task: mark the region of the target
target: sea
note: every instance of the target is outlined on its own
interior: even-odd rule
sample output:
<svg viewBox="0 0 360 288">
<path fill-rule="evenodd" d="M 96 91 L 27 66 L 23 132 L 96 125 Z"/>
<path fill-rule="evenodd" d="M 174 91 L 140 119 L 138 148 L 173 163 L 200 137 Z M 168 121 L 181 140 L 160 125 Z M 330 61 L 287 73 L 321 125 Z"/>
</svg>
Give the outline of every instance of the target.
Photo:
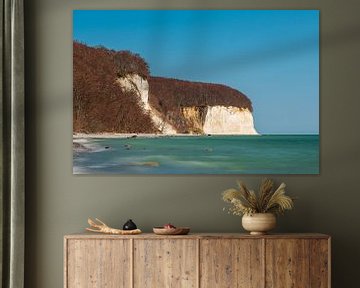
<svg viewBox="0 0 360 288">
<path fill-rule="evenodd" d="M 319 174 L 319 135 L 266 135 L 236 136 L 216 136 L 176 136 L 117 138 L 86 138 L 76 139 L 86 148 L 81 151 L 74 149 L 73 156 L 73 174 L 125 174 L 130 175 L 137 174 L 141 175 L 146 174 L 245 174 Z"/>
</svg>

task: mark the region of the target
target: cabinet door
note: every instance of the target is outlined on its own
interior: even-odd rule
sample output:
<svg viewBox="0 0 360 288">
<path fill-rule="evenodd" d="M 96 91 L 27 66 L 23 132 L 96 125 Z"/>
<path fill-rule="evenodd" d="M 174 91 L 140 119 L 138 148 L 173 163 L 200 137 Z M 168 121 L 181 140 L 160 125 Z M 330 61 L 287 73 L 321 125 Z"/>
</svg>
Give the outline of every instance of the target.
<svg viewBox="0 0 360 288">
<path fill-rule="evenodd" d="M 183 288 L 188 288 L 197 287 L 197 277 L 198 273 L 197 264 L 197 240 L 191 239 L 140 239 L 134 241 L 134 288 L 172 288 L 176 287 Z"/>
<path fill-rule="evenodd" d="M 310 288 L 326 288 L 330 287 L 330 264 L 331 266 L 330 259 L 330 240 L 326 239 L 312 239 L 310 242 Z"/>
<path fill-rule="evenodd" d="M 215 288 L 258 288 L 263 287 L 264 283 L 263 243 L 261 239 L 204 239 L 200 241 L 200 287 L 206 288 L 210 287 Z"/>
<path fill-rule="evenodd" d="M 290 287 L 294 288 L 298 287 L 299 288 L 309 287 L 309 245 L 309 240 L 303 239 L 266 239 L 266 288 L 286 288 Z"/>
<path fill-rule="evenodd" d="M 65 287 L 70 288 L 127 288 L 131 287 L 131 249 L 130 240 L 115 240 L 101 239 L 97 240 L 93 239 L 68 239 L 66 252 L 67 254 L 67 267 L 65 281 Z"/>
</svg>

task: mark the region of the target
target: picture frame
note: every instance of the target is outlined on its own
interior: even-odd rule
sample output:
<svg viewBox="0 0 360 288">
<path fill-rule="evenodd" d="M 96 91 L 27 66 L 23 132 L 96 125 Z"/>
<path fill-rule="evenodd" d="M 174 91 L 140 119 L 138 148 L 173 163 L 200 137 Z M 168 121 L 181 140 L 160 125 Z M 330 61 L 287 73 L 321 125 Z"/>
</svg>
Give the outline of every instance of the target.
<svg viewBox="0 0 360 288">
<path fill-rule="evenodd" d="M 248 174 L 320 174 L 319 113 L 319 10 L 118 10 L 73 10 L 73 174 L 171 175 L 178 174 L 186 175 L 199 174 L 213 175 Z M 151 41 L 154 35 L 162 41 Z"/>
</svg>

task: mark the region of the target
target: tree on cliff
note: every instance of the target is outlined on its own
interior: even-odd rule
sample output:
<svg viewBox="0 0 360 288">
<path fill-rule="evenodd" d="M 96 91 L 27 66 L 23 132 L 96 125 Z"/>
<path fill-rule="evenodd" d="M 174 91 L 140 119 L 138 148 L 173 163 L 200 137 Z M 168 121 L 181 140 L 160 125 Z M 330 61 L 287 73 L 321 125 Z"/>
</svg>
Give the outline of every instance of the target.
<svg viewBox="0 0 360 288">
<path fill-rule="evenodd" d="M 140 55 L 138 54 L 133 53 L 129 51 L 120 51 L 115 53 L 114 58 L 114 62 L 117 69 L 117 76 L 119 77 L 123 77 L 129 74 L 137 74 L 141 76 L 142 78 L 146 79 L 150 76 L 150 71 L 148 65 Z"/>
<path fill-rule="evenodd" d="M 159 77 L 149 77 L 149 95 L 150 104 L 164 115 L 166 115 L 167 120 L 181 133 L 187 133 L 191 130 L 182 112 L 182 107 L 202 107 L 219 105 L 240 107 L 252 111 L 252 104 L 249 98 L 239 91 L 224 85 L 218 84 L 195 82 Z"/>
<path fill-rule="evenodd" d="M 182 112 L 184 107 L 203 107 L 219 105 L 240 107 L 252 111 L 252 105 L 250 99 L 239 91 L 223 85 L 217 84 L 194 82 L 158 77 L 151 77 L 149 67 L 142 57 L 129 51 L 116 51 L 107 49 L 102 46 L 95 48 L 77 42 L 73 42 L 73 132 L 95 133 L 106 132 L 129 133 L 155 133 L 160 131 L 154 125 L 150 116 L 142 107 L 135 92 L 123 90 L 116 79 L 131 74 L 137 74 L 149 81 L 149 104 L 158 111 L 163 121 L 163 127 L 167 121 L 174 126 L 179 133 L 187 133 L 194 130 L 189 125 Z"/>
<path fill-rule="evenodd" d="M 73 46 L 73 132 L 95 133 L 106 132 L 129 133 L 153 133 L 157 131 L 153 124 L 151 119 L 148 114 L 141 109 L 134 92 L 128 91 L 123 91 L 119 85 L 115 82 L 119 68 L 118 64 L 125 69 L 134 73 L 138 72 L 145 76 L 148 71 L 147 65 L 141 57 L 124 51 L 120 53 L 121 57 L 117 57 L 118 52 L 101 47 L 97 48 L 92 48 L 74 41 Z M 131 58 L 135 64 L 127 68 L 128 63 L 132 63 Z M 137 68 L 141 69 L 138 71 L 133 69 Z M 125 59 L 123 64 L 122 59 Z"/>
</svg>

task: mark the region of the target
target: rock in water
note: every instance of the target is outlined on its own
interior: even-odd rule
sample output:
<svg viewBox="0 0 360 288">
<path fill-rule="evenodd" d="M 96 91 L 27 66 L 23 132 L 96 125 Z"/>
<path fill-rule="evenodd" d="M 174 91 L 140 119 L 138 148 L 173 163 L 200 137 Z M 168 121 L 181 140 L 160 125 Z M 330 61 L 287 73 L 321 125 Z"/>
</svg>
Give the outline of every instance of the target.
<svg viewBox="0 0 360 288">
<path fill-rule="evenodd" d="M 159 167 L 160 165 L 160 163 L 155 161 L 151 161 L 149 162 L 138 162 L 130 163 L 127 165 L 133 166 L 137 166 L 152 167 Z"/>
</svg>

